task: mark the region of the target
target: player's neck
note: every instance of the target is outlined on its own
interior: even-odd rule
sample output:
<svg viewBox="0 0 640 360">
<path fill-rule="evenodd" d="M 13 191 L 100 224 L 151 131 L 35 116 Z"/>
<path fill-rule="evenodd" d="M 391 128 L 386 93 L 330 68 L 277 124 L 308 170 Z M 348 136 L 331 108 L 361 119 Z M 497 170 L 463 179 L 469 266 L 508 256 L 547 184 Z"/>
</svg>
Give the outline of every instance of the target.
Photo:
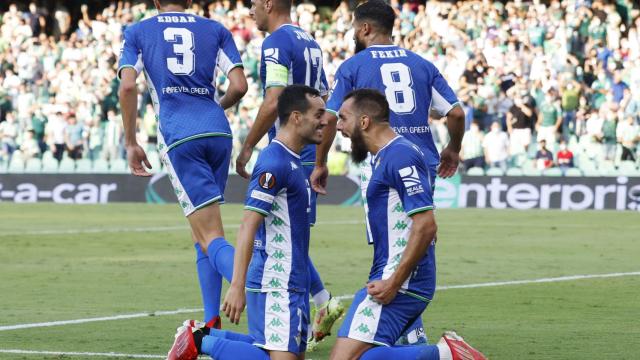
<svg viewBox="0 0 640 360">
<path fill-rule="evenodd" d="M 160 8 L 158 10 L 159 13 L 172 12 L 185 12 L 185 8 L 181 6 L 173 4 L 169 4 L 165 6 L 163 6 Z"/>
<path fill-rule="evenodd" d="M 386 34 L 376 34 L 376 35 L 372 37 L 368 43 L 367 47 L 373 46 L 376 45 L 394 45 L 394 44 L 390 36 Z"/>
<path fill-rule="evenodd" d="M 270 34 L 274 32 L 283 25 L 288 24 L 293 24 L 290 14 L 286 13 L 288 14 L 280 14 L 272 19 L 269 24 L 267 30 Z"/>
<path fill-rule="evenodd" d="M 385 146 L 391 141 L 398 136 L 389 126 L 380 126 L 373 130 L 371 134 L 366 141 L 369 152 L 375 155 Z"/>
<path fill-rule="evenodd" d="M 303 143 L 301 138 L 291 131 L 287 131 L 284 129 L 280 129 L 275 139 L 276 140 L 283 144 L 289 149 L 299 155 L 300 155 L 303 148 L 305 144 Z"/>
</svg>

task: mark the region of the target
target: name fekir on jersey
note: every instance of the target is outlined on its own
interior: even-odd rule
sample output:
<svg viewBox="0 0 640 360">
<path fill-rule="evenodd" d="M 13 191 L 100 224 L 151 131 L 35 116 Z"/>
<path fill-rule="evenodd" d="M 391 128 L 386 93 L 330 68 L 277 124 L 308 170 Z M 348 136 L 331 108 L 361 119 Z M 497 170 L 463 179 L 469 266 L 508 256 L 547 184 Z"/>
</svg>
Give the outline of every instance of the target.
<svg viewBox="0 0 640 360">
<path fill-rule="evenodd" d="M 377 89 L 385 94 L 391 110 L 390 123 L 395 131 L 420 147 L 425 154 L 429 166 L 436 166 L 439 162 L 439 155 L 434 143 L 428 122 L 430 109 L 444 117 L 458 102 L 454 93 L 435 66 L 430 62 L 410 51 L 394 45 L 375 45 L 363 50 L 344 62 L 337 70 L 327 106 L 327 110 L 337 113 L 343 102 L 343 97 L 353 90 L 364 88 Z"/>
<path fill-rule="evenodd" d="M 216 21 L 193 15 L 179 12 L 166 12 L 129 26 L 125 29 L 119 64 L 118 77 L 123 68 L 133 68 L 139 73 L 144 71 L 148 84 L 150 93 L 159 123 L 161 140 L 170 148 L 190 139 L 206 136 L 231 136 L 231 130 L 223 109 L 217 101 L 215 94 L 217 72 L 220 71 L 226 75 L 234 68 L 242 65 L 242 61 L 230 32 L 221 24 Z"/>
<path fill-rule="evenodd" d="M 246 195 L 245 209 L 258 212 L 265 217 L 255 237 L 254 250 L 248 273 L 247 289 L 257 291 L 306 291 L 308 281 L 309 219 L 311 189 L 302 167 L 300 156 L 275 139 L 259 154 Z"/>
<path fill-rule="evenodd" d="M 399 135 L 381 149 L 372 159 L 373 172 L 366 193 L 369 210 L 367 214 L 371 238 L 374 248 L 374 257 L 369 280 L 388 279 L 396 270 L 407 246 L 412 226 L 411 216 L 417 213 L 434 209 L 430 184 L 436 179 L 431 179 L 421 151 L 417 146 Z M 435 247 L 433 243 L 419 262 L 417 267 L 403 285 L 401 291 L 427 301 L 432 299 L 435 288 Z"/>
<path fill-rule="evenodd" d="M 323 67 L 323 61 L 322 50 L 313 37 L 299 27 L 289 24 L 285 24 L 266 37 L 262 45 L 262 57 L 260 67 L 260 76 L 263 86 L 263 91 L 274 86 L 283 87 L 293 84 L 300 84 L 309 86 L 319 90 L 322 96 L 327 95 L 328 87 Z M 302 152 L 302 164 L 313 164 L 315 160 L 315 145 L 306 145 Z M 277 120 L 275 125 L 269 131 L 269 140 L 275 138 L 279 124 Z"/>
</svg>

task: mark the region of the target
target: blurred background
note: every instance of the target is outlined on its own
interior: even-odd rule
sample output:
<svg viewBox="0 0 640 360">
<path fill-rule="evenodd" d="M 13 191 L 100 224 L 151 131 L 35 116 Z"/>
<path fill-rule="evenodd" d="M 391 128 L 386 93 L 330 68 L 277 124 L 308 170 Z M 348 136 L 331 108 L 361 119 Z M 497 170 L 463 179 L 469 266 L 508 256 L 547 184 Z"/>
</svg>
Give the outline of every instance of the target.
<svg viewBox="0 0 640 360">
<path fill-rule="evenodd" d="M 510 176 L 640 176 L 638 156 L 640 113 L 640 6 L 631 0 L 505 1 L 392 1 L 398 15 L 393 41 L 434 62 L 457 93 L 467 114 L 461 173 L 471 175 Z M 72 173 L 97 171 L 127 173 L 115 75 L 122 32 L 127 25 L 157 13 L 150 1 L 59 1 L 3 2 L 0 6 L 0 173 Z M 242 56 L 251 89 L 237 107 L 227 112 L 233 131 L 236 151 L 248 132 L 261 101 L 258 67 L 263 34 L 256 29 L 245 1 L 195 1 L 190 12 L 220 21 L 231 30 Z M 297 3 L 292 12 L 293 20 L 316 37 L 324 51 L 324 67 L 331 84 L 336 67 L 353 54 L 352 13 L 355 2 L 322 1 Z M 141 76 L 138 135 L 157 170 L 161 168 L 155 148 L 157 128 L 148 93 Z M 348 156 L 349 142 L 338 135 L 330 155 L 331 174 L 344 175 L 354 171 Z M 448 140 L 445 119 L 428 119 L 436 143 L 440 149 Z M 223 94 L 225 78 L 219 78 L 219 91 Z"/>
</svg>

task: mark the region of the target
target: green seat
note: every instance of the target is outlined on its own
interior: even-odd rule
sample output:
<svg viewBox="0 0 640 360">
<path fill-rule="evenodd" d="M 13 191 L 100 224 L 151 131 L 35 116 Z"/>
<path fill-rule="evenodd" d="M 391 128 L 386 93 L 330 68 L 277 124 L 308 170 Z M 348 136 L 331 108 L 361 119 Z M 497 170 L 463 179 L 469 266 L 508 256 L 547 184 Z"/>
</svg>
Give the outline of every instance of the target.
<svg viewBox="0 0 640 360">
<path fill-rule="evenodd" d="M 526 176 L 540 176 L 542 175 L 542 171 L 536 168 L 532 167 L 527 167 L 529 168 L 523 168 L 523 175 Z"/>
<path fill-rule="evenodd" d="M 41 173 L 42 167 L 42 162 L 43 161 L 38 158 L 31 158 L 26 161 L 24 172 L 27 173 Z"/>
<path fill-rule="evenodd" d="M 123 159 L 118 158 L 120 159 L 115 159 L 111 161 L 110 166 L 110 172 L 113 173 L 128 173 L 129 171 L 127 162 Z"/>
<path fill-rule="evenodd" d="M 553 168 L 548 168 L 543 170 L 542 173 L 543 176 L 555 177 L 559 177 L 563 175 L 561 169 L 556 167 L 551 167 Z"/>
<path fill-rule="evenodd" d="M 74 173 L 75 171 L 75 161 L 70 158 L 63 158 L 60 162 L 60 164 L 58 170 L 59 173 Z"/>
<path fill-rule="evenodd" d="M 504 171 L 500 168 L 495 167 L 491 167 L 486 171 L 486 175 L 489 176 L 504 176 Z"/>
<path fill-rule="evenodd" d="M 57 160 L 51 156 L 46 157 L 43 155 L 41 172 L 44 173 L 57 173 L 58 171 L 58 167 L 59 165 Z"/>
<path fill-rule="evenodd" d="M 633 161 L 621 161 L 618 168 L 619 172 L 620 175 L 634 177 L 634 176 L 638 176 L 640 172 Z"/>
<path fill-rule="evenodd" d="M 16 156 L 16 151 L 11 159 L 11 160 L 8 165 L 7 172 L 12 173 L 22 173 L 24 172 L 25 164 L 21 156 Z"/>
<path fill-rule="evenodd" d="M 101 158 L 94 160 L 92 170 L 95 173 L 108 173 L 109 171 L 109 163 L 104 159 Z"/>
<path fill-rule="evenodd" d="M 509 176 L 523 176 L 523 170 L 520 168 L 509 168 L 508 170 L 507 168 L 506 175 Z"/>
<path fill-rule="evenodd" d="M 92 168 L 93 166 L 91 160 L 82 158 L 76 161 L 76 167 L 75 172 L 78 173 L 86 173 L 84 174 L 92 173 Z"/>
<path fill-rule="evenodd" d="M 483 169 L 479 167 L 473 167 L 469 169 L 468 169 L 466 173 L 467 175 L 472 176 L 484 176 L 485 174 L 484 169 Z"/>
<path fill-rule="evenodd" d="M 568 168 L 565 172 L 565 176 L 570 177 L 582 177 L 583 175 L 582 171 L 580 169 L 576 168 Z"/>
</svg>

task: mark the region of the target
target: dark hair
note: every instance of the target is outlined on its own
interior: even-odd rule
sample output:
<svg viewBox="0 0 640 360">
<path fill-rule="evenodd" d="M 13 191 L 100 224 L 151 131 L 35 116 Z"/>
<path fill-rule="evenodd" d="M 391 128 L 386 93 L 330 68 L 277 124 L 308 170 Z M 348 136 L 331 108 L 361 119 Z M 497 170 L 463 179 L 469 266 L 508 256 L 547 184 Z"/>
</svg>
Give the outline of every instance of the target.
<svg viewBox="0 0 640 360">
<path fill-rule="evenodd" d="M 297 85 L 290 85 L 284 88 L 278 99 L 277 108 L 278 115 L 281 126 L 286 124 L 292 112 L 297 111 L 304 113 L 310 108 L 310 104 L 307 98 L 307 94 L 313 97 L 320 97 L 320 93 L 318 90 L 305 85 Z"/>
<path fill-rule="evenodd" d="M 365 88 L 363 89 L 359 89 L 352 91 L 345 96 L 344 100 L 353 99 L 354 105 L 357 111 L 370 117 L 374 122 L 389 122 L 389 105 L 387 99 L 382 93 L 375 89 L 369 89 Z"/>
<path fill-rule="evenodd" d="M 188 1 L 186 0 L 159 0 L 159 2 L 161 6 L 165 6 L 170 4 L 182 6 L 182 7 L 187 8 L 188 6 Z"/>
<path fill-rule="evenodd" d="M 380 31 L 386 34 L 391 34 L 395 23 L 396 15 L 392 7 L 384 0 L 370 0 L 364 3 L 363 3 L 356 8 L 354 12 L 354 19 L 357 21 L 364 21 L 374 23 Z"/>
<path fill-rule="evenodd" d="M 275 6 L 275 8 L 279 9 L 281 11 L 287 11 L 287 12 L 291 11 L 292 1 L 293 0 L 272 0 Z"/>
</svg>

